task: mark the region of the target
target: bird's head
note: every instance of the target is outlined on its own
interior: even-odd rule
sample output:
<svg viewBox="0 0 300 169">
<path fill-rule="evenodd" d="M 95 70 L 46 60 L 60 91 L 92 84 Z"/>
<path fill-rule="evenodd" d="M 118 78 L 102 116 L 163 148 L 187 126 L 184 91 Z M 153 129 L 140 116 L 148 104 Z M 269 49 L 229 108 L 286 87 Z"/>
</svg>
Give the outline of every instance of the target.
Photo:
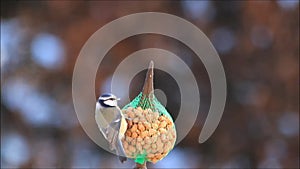
<svg viewBox="0 0 300 169">
<path fill-rule="evenodd" d="M 117 101 L 121 99 L 118 98 L 114 95 L 110 93 L 105 93 L 107 94 L 102 94 L 98 99 L 98 104 L 99 102 L 101 106 L 107 108 L 112 107 L 116 107 L 117 105 Z"/>
</svg>

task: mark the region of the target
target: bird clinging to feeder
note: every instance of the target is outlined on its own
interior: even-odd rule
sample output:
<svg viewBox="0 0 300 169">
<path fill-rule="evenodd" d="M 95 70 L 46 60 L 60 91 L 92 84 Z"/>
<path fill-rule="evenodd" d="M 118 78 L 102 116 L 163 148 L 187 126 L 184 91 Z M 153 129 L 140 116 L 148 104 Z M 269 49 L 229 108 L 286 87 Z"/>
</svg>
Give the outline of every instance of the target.
<svg viewBox="0 0 300 169">
<path fill-rule="evenodd" d="M 97 104 L 96 102 L 95 119 L 99 129 L 103 135 L 104 137 L 108 142 L 111 150 L 115 150 L 117 155 L 118 155 L 120 160 L 122 163 L 127 160 L 125 152 L 121 140 L 124 136 L 125 131 L 126 133 L 127 127 L 127 123 L 123 114 L 121 110 L 118 106 L 117 104 L 117 100 L 119 100 L 115 95 L 108 93 L 106 94 L 102 94 L 98 99 Z"/>
</svg>

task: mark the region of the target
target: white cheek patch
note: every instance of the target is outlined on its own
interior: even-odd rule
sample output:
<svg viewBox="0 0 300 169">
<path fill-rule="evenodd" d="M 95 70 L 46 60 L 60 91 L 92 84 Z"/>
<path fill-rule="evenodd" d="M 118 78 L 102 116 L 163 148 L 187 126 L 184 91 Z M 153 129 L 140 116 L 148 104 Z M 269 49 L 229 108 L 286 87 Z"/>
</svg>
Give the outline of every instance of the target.
<svg viewBox="0 0 300 169">
<path fill-rule="evenodd" d="M 96 104 L 96 108 L 98 111 L 101 107 L 100 103 L 97 102 Z"/>
<path fill-rule="evenodd" d="M 107 100 L 103 102 L 105 103 L 104 104 L 108 105 L 109 106 L 116 106 L 117 105 L 115 100 Z"/>
</svg>

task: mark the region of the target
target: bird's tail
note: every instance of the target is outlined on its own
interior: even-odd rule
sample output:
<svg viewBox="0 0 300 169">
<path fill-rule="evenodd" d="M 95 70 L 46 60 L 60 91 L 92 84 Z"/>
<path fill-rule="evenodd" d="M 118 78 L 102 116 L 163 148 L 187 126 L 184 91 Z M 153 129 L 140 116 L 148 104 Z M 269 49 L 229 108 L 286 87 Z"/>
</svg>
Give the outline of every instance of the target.
<svg viewBox="0 0 300 169">
<path fill-rule="evenodd" d="M 126 154 L 122 145 L 122 143 L 120 139 L 117 139 L 116 152 L 119 157 L 119 159 L 122 163 L 127 160 Z"/>
</svg>

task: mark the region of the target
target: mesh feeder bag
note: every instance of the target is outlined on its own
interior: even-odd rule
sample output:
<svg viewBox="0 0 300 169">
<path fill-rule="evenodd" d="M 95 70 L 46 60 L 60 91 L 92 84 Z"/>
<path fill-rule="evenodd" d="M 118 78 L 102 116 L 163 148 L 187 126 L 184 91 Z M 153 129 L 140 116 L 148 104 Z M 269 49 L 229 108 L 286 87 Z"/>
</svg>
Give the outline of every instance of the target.
<svg viewBox="0 0 300 169">
<path fill-rule="evenodd" d="M 122 109 L 123 114 L 128 118 L 128 127 L 124 137 L 122 141 L 127 157 L 134 159 L 137 164 L 144 164 L 148 161 L 154 163 L 162 159 L 173 149 L 176 139 L 176 131 L 174 123 L 170 115 L 165 108 L 157 99 L 154 94 L 153 83 L 153 61 L 151 61 L 149 66 L 144 85 L 142 92 L 134 99 L 127 105 Z"/>
</svg>

